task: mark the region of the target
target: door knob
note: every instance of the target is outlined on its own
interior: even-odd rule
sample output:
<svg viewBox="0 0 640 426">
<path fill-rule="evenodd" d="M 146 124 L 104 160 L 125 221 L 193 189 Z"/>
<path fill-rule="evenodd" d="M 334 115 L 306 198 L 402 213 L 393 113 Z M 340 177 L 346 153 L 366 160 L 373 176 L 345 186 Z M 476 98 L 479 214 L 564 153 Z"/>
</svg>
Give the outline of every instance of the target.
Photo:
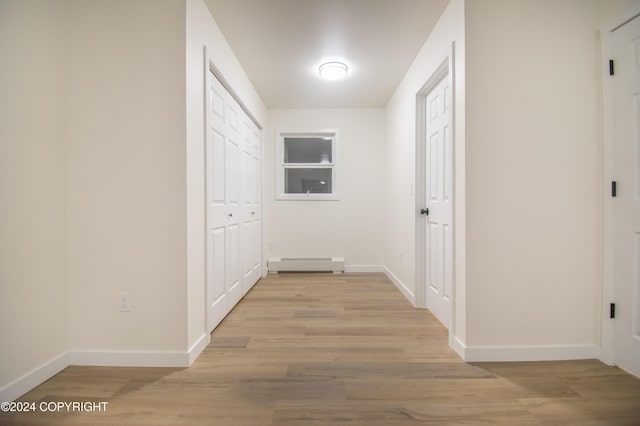
<svg viewBox="0 0 640 426">
<path fill-rule="evenodd" d="M 424 215 L 428 216 L 429 214 L 429 209 L 427 208 L 422 208 L 420 211 L 421 214 Z"/>
</svg>

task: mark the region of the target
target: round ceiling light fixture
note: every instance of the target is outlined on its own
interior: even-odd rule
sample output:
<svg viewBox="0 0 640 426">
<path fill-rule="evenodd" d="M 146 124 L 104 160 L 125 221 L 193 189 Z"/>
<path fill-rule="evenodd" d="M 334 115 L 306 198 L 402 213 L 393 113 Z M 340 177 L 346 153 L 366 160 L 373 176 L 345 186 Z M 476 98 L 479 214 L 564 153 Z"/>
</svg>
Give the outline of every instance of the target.
<svg viewBox="0 0 640 426">
<path fill-rule="evenodd" d="M 338 80 L 346 78 L 348 73 L 348 66 L 341 62 L 337 62 L 327 62 L 320 65 L 319 69 L 319 73 L 320 77 L 326 80 Z"/>
</svg>

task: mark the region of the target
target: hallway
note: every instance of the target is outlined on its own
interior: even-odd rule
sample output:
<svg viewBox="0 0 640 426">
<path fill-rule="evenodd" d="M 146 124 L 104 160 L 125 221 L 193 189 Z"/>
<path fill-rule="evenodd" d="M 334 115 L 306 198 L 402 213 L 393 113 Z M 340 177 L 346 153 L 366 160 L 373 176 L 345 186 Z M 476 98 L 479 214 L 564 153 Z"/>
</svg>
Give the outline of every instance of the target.
<svg viewBox="0 0 640 426">
<path fill-rule="evenodd" d="M 595 360 L 563 362 L 464 364 L 448 346 L 447 332 L 427 311 L 414 309 L 383 274 L 282 274 L 264 277 L 212 334 L 212 342 L 190 368 L 142 368 L 70 367 L 22 397 L 19 401 L 34 401 L 37 408 L 42 401 L 77 401 L 108 402 L 104 412 L 68 412 L 0 413 L 0 424 L 21 424 L 234 425 L 403 425 L 426 424 L 638 424 L 640 417 L 640 381 L 617 368 L 608 367 Z"/>
</svg>

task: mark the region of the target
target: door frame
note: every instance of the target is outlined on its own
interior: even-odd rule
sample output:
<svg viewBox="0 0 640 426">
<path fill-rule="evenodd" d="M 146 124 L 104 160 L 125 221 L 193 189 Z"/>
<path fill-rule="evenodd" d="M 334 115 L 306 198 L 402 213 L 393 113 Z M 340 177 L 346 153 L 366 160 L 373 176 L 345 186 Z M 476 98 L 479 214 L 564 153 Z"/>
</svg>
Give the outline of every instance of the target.
<svg viewBox="0 0 640 426">
<path fill-rule="evenodd" d="M 449 79 L 451 90 L 451 97 L 452 113 L 451 118 L 452 140 L 452 153 L 455 153 L 455 99 L 454 56 L 454 44 L 452 43 L 441 56 L 437 66 L 429 73 L 429 77 L 416 94 L 416 143 L 415 150 L 416 154 L 415 161 L 415 207 L 414 211 L 416 236 L 415 241 L 415 253 L 416 257 L 415 266 L 415 294 L 414 305 L 419 308 L 426 308 L 427 296 L 426 286 L 427 248 L 426 233 L 427 223 L 420 211 L 426 204 L 426 153 L 425 149 L 427 125 L 426 114 L 426 99 L 429 93 L 444 79 Z M 449 332 L 449 340 L 451 341 L 455 327 L 455 248 L 452 247 L 453 264 L 452 268 L 451 321 L 451 328 Z M 453 230 L 452 241 L 455 247 L 455 234 L 456 233 L 455 218 L 455 155 L 451 155 L 453 184 L 452 191 L 452 226 Z"/>
<path fill-rule="evenodd" d="M 609 365 L 614 365 L 613 341 L 614 337 L 614 324 L 609 317 L 610 309 L 610 303 L 615 303 L 614 222 L 613 201 L 610 193 L 611 183 L 614 179 L 613 160 L 614 139 L 613 118 L 613 91 L 612 82 L 609 76 L 609 59 L 612 53 L 612 33 L 616 30 L 640 15 L 640 5 L 635 5 L 622 15 L 608 23 L 600 30 L 601 48 L 602 102 L 603 120 L 603 157 L 602 164 L 603 170 L 602 193 L 603 205 L 602 244 L 602 290 L 600 360 Z"/>
</svg>

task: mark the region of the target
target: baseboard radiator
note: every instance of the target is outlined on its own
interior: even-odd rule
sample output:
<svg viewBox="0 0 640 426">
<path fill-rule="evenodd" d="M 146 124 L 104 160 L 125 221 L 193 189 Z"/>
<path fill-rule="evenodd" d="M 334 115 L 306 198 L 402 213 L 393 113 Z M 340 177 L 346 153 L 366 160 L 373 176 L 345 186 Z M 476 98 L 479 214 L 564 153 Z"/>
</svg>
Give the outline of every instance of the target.
<svg viewBox="0 0 640 426">
<path fill-rule="evenodd" d="M 280 272 L 329 272 L 340 273 L 344 272 L 344 258 L 340 257 L 314 258 L 305 258 L 301 257 L 297 258 L 291 257 L 286 258 L 268 258 L 268 272 L 274 274 Z"/>
</svg>

